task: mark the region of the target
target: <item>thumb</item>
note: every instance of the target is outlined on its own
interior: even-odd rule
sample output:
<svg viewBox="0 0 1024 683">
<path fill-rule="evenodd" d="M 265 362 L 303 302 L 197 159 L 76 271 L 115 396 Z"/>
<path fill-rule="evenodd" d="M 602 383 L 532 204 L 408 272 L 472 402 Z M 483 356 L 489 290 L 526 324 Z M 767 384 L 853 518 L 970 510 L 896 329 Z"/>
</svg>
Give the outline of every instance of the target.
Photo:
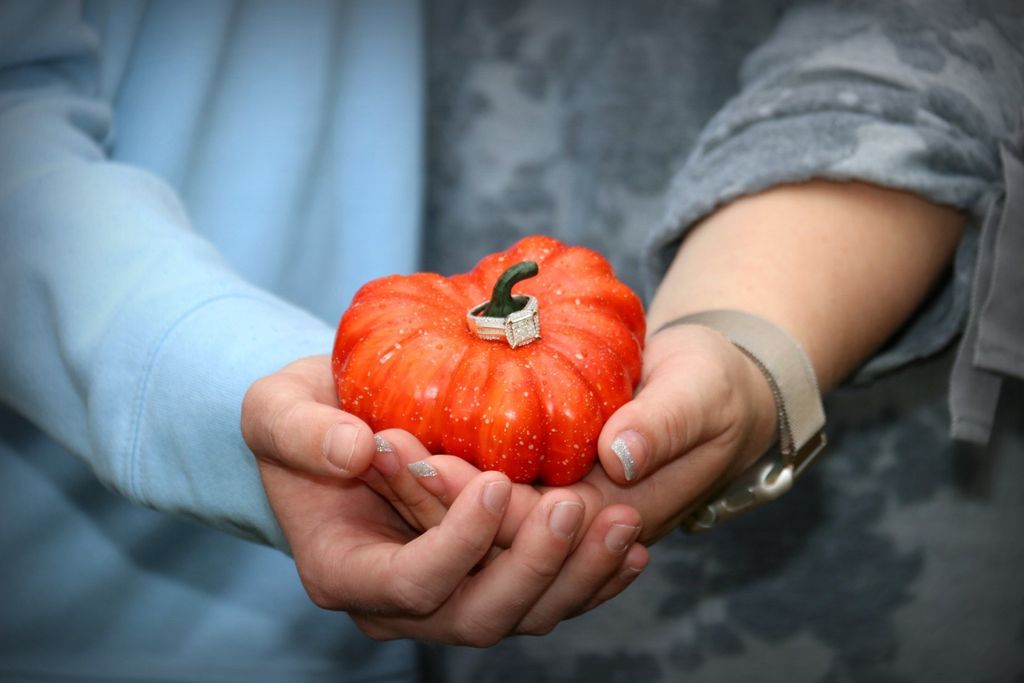
<svg viewBox="0 0 1024 683">
<path fill-rule="evenodd" d="M 765 400 L 769 411 L 768 420 L 774 420 L 774 403 L 768 386 L 754 365 L 720 333 L 699 326 L 680 326 L 667 329 L 650 338 L 644 353 L 644 374 L 640 389 L 632 400 L 620 407 L 606 422 L 598 441 L 599 458 L 610 478 L 622 484 L 637 481 L 702 444 L 715 440 L 736 440 L 736 451 L 743 445 L 743 439 L 762 415 Z"/>
<path fill-rule="evenodd" d="M 362 474 L 372 462 L 376 449 L 372 430 L 360 419 L 339 409 L 334 394 L 329 361 L 326 357 L 312 357 L 297 361 L 278 372 L 256 381 L 247 391 L 243 401 L 241 426 L 244 439 L 257 458 L 278 463 L 309 475 L 348 478 Z"/>
</svg>

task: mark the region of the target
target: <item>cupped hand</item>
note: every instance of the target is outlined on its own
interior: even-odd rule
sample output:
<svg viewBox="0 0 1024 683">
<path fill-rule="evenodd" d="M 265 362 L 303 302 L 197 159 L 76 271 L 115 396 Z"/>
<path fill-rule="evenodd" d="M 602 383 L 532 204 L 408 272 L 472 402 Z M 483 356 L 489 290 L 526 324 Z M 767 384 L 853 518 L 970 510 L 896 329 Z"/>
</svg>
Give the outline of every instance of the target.
<svg viewBox="0 0 1024 683">
<path fill-rule="evenodd" d="M 454 644 L 489 645 L 508 634 L 545 634 L 563 620 L 595 606 L 621 592 L 648 562 L 647 550 L 635 542 L 641 525 L 637 511 L 625 506 L 611 506 L 590 517 L 596 520 L 584 527 L 585 509 L 581 497 L 571 490 L 554 490 L 538 496 L 516 521 L 516 529 L 501 551 L 493 545 L 508 509 L 512 488 L 506 476 L 496 472 L 476 473 L 460 481 L 459 493 L 452 493 L 445 517 L 422 533 L 406 524 L 410 509 L 397 510 L 356 476 L 365 474 L 378 446 L 368 426 L 338 408 L 326 356 L 303 359 L 253 384 L 244 399 L 242 433 L 257 459 L 267 497 L 290 545 L 302 582 L 312 600 L 323 608 L 347 611 L 364 632 L 375 638 L 411 637 Z"/>
<path fill-rule="evenodd" d="M 690 325 L 667 328 L 649 339 L 644 355 L 644 376 L 635 397 L 608 418 L 598 442 L 599 464 L 583 480 L 567 488 L 582 499 L 590 516 L 610 505 L 625 504 L 639 511 L 644 526 L 640 541 L 650 544 L 676 528 L 704 497 L 748 466 L 772 444 L 776 427 L 775 405 L 767 383 L 754 364 L 720 333 L 704 327 Z M 431 456 L 409 434 L 393 431 L 380 434 L 391 444 L 391 451 L 377 454 L 373 473 L 365 479 L 404 512 L 410 524 L 426 529 L 442 521 L 450 501 L 479 473 L 471 464 L 453 456 Z M 508 510 L 495 539 L 499 545 L 509 544 L 530 509 L 547 489 L 515 484 Z"/>
</svg>

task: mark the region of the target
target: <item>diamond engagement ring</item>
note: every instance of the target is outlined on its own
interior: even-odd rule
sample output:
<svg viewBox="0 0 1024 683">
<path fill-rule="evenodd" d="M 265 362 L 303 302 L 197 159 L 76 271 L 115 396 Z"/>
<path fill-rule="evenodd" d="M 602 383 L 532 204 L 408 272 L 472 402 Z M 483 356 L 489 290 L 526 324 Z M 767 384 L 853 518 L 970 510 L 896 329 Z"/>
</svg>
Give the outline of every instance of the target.
<svg viewBox="0 0 1024 683">
<path fill-rule="evenodd" d="M 491 302 L 485 301 L 474 307 L 467 312 L 466 318 L 469 328 L 478 338 L 486 340 L 506 340 L 510 347 L 515 348 L 528 344 L 540 338 L 538 302 L 534 296 L 515 297 L 526 300 L 525 306 L 521 309 L 503 317 L 484 316 L 480 314 Z"/>
</svg>

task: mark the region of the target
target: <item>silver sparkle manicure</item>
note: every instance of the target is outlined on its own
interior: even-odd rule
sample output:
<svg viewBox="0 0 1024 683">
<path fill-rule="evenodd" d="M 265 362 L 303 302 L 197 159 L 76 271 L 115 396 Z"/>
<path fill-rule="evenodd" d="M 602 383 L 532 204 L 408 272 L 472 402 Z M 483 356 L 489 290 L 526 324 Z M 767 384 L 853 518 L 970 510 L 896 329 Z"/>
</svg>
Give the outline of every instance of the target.
<svg viewBox="0 0 1024 683">
<path fill-rule="evenodd" d="M 438 474 L 437 470 L 428 463 L 424 461 L 417 461 L 407 465 L 407 467 L 414 476 L 422 478 L 429 477 L 436 477 Z"/>
<path fill-rule="evenodd" d="M 612 443 L 611 448 L 622 464 L 626 481 L 631 481 L 635 479 L 637 475 L 635 462 L 626 442 L 621 438 L 616 438 Z"/>
<path fill-rule="evenodd" d="M 382 453 L 387 453 L 394 452 L 394 447 L 386 440 L 382 437 L 378 435 L 374 435 L 374 439 L 377 452 Z"/>
</svg>

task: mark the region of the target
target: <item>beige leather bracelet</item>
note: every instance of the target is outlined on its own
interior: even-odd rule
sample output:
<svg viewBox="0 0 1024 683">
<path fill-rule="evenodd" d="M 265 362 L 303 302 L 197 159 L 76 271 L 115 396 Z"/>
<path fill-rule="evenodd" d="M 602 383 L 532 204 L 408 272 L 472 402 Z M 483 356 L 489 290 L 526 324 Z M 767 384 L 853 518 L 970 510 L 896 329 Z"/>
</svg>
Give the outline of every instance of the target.
<svg viewBox="0 0 1024 683">
<path fill-rule="evenodd" d="M 815 373 L 805 353 L 796 341 L 781 329 L 763 318 L 739 310 L 714 310 L 684 316 L 662 326 L 658 331 L 672 326 L 685 324 L 700 325 L 719 331 L 755 363 L 769 383 L 777 408 L 779 438 L 777 444 L 740 475 L 701 503 L 682 524 L 690 531 L 704 530 L 782 495 L 791 488 L 793 483 L 822 450 L 827 442 L 824 431 L 825 417 Z"/>
</svg>

